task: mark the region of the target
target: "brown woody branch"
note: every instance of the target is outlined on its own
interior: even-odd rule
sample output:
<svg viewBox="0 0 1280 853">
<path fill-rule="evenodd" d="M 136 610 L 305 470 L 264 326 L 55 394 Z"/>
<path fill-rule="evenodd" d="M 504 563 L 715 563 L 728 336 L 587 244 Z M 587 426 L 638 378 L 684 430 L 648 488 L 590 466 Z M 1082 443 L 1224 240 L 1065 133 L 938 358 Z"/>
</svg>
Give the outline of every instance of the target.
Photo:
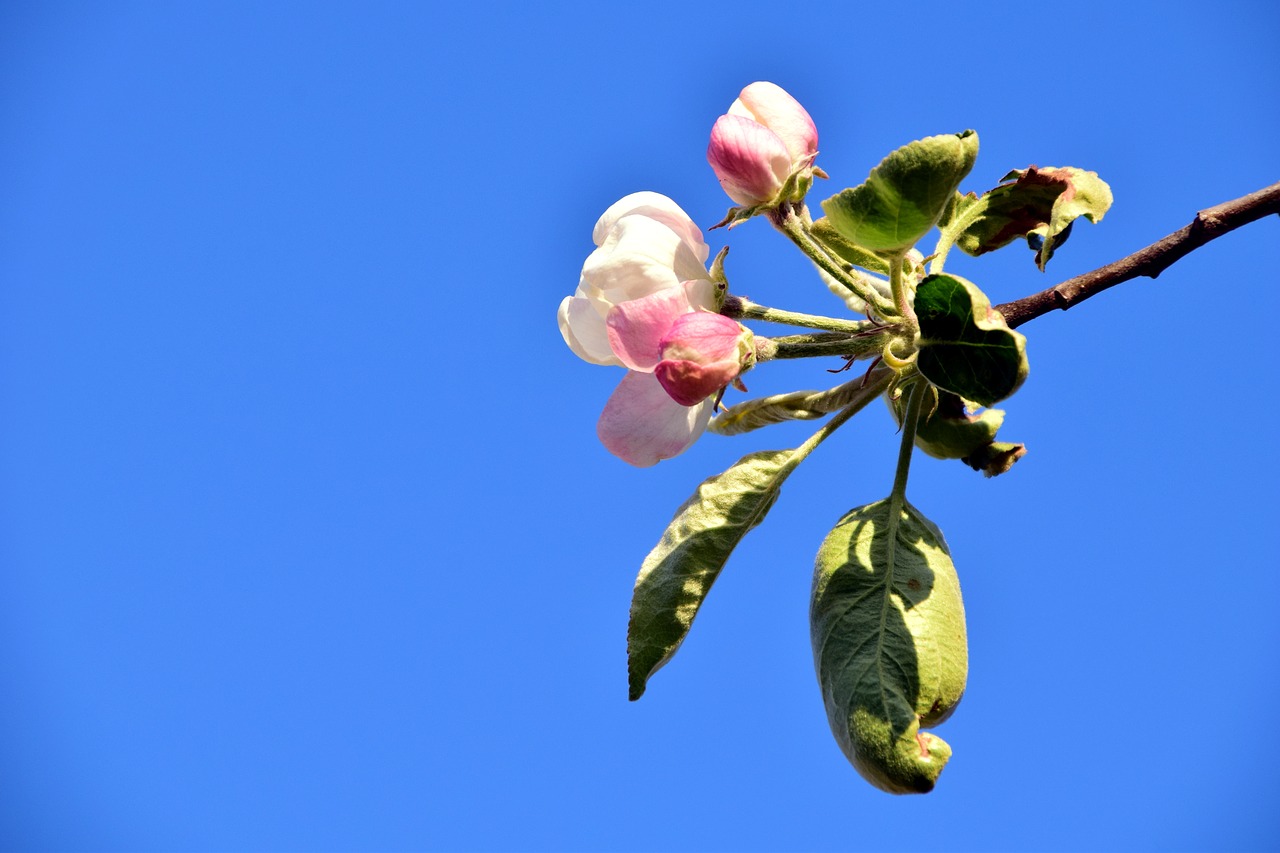
<svg viewBox="0 0 1280 853">
<path fill-rule="evenodd" d="M 1063 282 L 1049 289 L 996 307 L 1004 316 L 1011 328 L 1054 310 L 1065 310 L 1113 286 L 1138 277 L 1154 278 L 1182 257 L 1225 233 L 1271 214 L 1280 214 L 1280 182 L 1246 196 L 1199 211 L 1189 225 L 1155 243 L 1113 263 Z"/>
</svg>

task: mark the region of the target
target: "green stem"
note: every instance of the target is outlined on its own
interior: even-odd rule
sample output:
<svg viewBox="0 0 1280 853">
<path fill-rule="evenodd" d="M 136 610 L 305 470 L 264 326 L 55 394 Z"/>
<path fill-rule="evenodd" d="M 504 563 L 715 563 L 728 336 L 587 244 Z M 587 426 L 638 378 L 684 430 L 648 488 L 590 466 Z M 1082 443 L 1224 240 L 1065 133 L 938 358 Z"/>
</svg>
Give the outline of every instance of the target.
<svg viewBox="0 0 1280 853">
<path fill-rule="evenodd" d="M 816 333 L 799 334 L 773 337 L 767 339 L 778 345 L 827 344 L 837 342 L 848 342 L 856 336 L 847 333 L 837 332 L 814 332 Z"/>
<path fill-rule="evenodd" d="M 897 254 L 890 259 L 890 286 L 898 314 L 905 319 L 908 325 L 913 329 L 917 326 L 916 316 L 910 300 L 907 297 L 904 275 L 905 254 Z"/>
<path fill-rule="evenodd" d="M 756 304 L 742 297 L 729 296 L 726 300 L 721 313 L 733 319 L 751 319 L 834 332 L 855 334 L 874 328 L 876 324 L 869 321 L 854 321 L 787 311 Z"/>
<path fill-rule="evenodd" d="M 881 352 L 886 338 L 886 334 L 868 334 L 860 336 L 833 334 L 823 335 L 797 335 L 769 339 L 774 346 L 770 359 L 788 359 L 837 356 L 856 359 L 871 357 Z"/>
<path fill-rule="evenodd" d="M 810 234 L 804 218 L 793 207 L 787 206 L 774 211 L 769 217 L 777 229 L 787 236 L 819 267 L 882 316 L 890 317 L 896 314 L 892 305 L 879 294 L 848 273 L 843 262 L 835 258 Z"/>
<path fill-rule="evenodd" d="M 930 274 L 938 274 L 942 272 L 947 257 L 959 236 L 985 212 L 989 205 L 989 200 L 984 197 L 977 200 L 958 218 L 941 231 L 939 240 L 935 248 L 929 268 Z"/>
<path fill-rule="evenodd" d="M 902 438 L 893 487 L 890 498 L 891 504 L 890 521 L 895 527 L 905 498 L 905 493 L 919 417 L 928 383 L 921 378 L 911 387 L 908 405 L 902 428 Z"/>
</svg>

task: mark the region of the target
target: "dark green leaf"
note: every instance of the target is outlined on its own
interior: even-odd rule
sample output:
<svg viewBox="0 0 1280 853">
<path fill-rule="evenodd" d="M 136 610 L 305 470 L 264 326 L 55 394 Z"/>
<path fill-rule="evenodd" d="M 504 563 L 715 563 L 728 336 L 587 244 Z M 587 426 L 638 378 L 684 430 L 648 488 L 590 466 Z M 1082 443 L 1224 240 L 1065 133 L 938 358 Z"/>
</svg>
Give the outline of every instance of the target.
<svg viewBox="0 0 1280 853">
<path fill-rule="evenodd" d="M 935 136 L 913 142 L 891 153 L 874 169 L 863 184 L 843 191 L 823 202 L 822 206 L 832 227 L 852 244 L 886 255 L 898 254 L 910 248 L 935 225 L 953 200 L 958 185 L 971 169 L 977 156 L 978 138 L 976 132 L 969 130 L 964 133 Z"/>
<path fill-rule="evenodd" d="M 643 563 L 634 589 L 628 633 L 628 659 L 630 699 L 635 700 L 643 694 L 649 677 L 673 656 L 687 634 L 702 603 L 729 556 L 744 535 L 762 520 L 776 500 L 781 484 L 803 457 L 798 451 L 786 450 L 750 453 L 725 472 L 703 482 L 692 497 L 677 512 L 657 546 Z"/>
<path fill-rule="evenodd" d="M 1063 242 L 1074 220 L 1082 216 L 1095 223 L 1101 220 L 1112 204 L 1112 194 L 1109 186 L 1094 173 L 1071 167 L 1037 169 L 1033 166 L 1025 170 L 1015 170 L 1004 177 L 1005 182 L 986 193 L 980 201 L 985 209 L 959 236 L 956 243 L 966 253 L 976 256 L 1002 247 L 1024 236 L 1036 251 L 1036 263 L 1042 271 L 1054 252 L 1055 246 Z"/>
<path fill-rule="evenodd" d="M 933 274 L 922 280 L 916 291 L 915 306 L 921 337 L 917 365 L 922 375 L 937 387 L 984 406 L 989 406 L 1013 394 L 1025 379 L 1028 371 L 1024 336 L 1008 328 L 1002 316 L 992 308 L 984 293 L 970 281 L 950 274 Z"/>
<path fill-rule="evenodd" d="M 830 726 L 845 755 L 864 778 L 881 789 L 895 793 L 929 792 L 952 753 L 945 741 L 920 731 L 945 721 L 962 697 L 967 676 L 967 646 L 964 613 L 957 576 L 941 532 L 911 504 L 888 499 L 852 510 L 834 528 L 823 543 L 816 560 L 810 614 L 815 663 Z"/>
</svg>

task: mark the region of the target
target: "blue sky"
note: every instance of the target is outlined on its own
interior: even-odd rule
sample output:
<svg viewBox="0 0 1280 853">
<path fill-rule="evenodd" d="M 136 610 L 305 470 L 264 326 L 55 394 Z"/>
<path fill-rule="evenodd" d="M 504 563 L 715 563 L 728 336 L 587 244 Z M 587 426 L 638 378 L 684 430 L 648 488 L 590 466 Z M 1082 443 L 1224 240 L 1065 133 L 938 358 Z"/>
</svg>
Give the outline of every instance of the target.
<svg viewBox="0 0 1280 853">
<path fill-rule="evenodd" d="M 552 12 L 479 0 L 446 10 L 415 3 L 7 3 L 0 13 L 0 845 L 8 849 L 859 850 L 1261 849 L 1280 838 L 1269 739 L 1280 720 L 1280 585 L 1272 545 L 1277 495 L 1274 255 L 1280 222 L 1262 221 L 1221 239 L 1165 272 L 1025 326 L 1032 374 L 1006 408 L 1005 436 L 1030 448 L 1011 474 L 988 482 L 957 464 L 917 459 L 908 496 L 946 532 L 965 591 L 972 667 L 965 702 L 938 732 L 956 751 L 934 794 L 897 799 L 866 786 L 831 741 L 814 678 L 806 618 L 813 553 L 845 510 L 888 494 L 897 438 L 882 407 L 861 414 L 799 468 L 770 516 L 731 559 L 684 647 L 637 704 L 626 702 L 625 627 L 634 572 L 696 483 L 753 450 L 795 446 L 813 429 L 801 423 L 734 438 L 707 436 L 681 457 L 641 471 L 612 458 L 596 441 L 594 421 L 620 374 L 574 358 L 555 329 L 555 306 L 575 287 L 596 217 L 617 198 L 643 188 L 672 195 L 705 229 L 729 206 L 704 159 L 708 129 L 746 83 L 765 78 L 788 88 L 815 117 L 830 192 L 858 183 L 887 151 L 919 136 L 977 128 L 982 149 L 965 189 L 981 190 L 1029 163 L 1096 169 L 1117 201 L 1101 225 L 1080 224 L 1043 276 L 1020 249 L 949 265 L 1004 302 L 1118 258 L 1186 224 L 1196 210 L 1274 183 L 1280 96 L 1280 12 L 1272 3 L 1003 5 L 899 4 L 563 5 Z M 730 246 L 733 289 L 779 308 L 838 311 L 802 257 L 759 221 L 707 239 Z M 771 393 L 830 381 L 821 363 L 763 367 L 749 376 L 752 393 Z"/>
</svg>

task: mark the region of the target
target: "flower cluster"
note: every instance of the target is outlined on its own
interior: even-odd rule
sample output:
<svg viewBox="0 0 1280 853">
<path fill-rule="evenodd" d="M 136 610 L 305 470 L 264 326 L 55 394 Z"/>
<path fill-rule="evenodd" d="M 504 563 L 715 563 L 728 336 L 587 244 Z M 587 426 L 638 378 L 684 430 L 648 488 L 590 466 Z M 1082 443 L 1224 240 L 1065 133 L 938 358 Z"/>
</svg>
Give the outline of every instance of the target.
<svg viewBox="0 0 1280 853">
<path fill-rule="evenodd" d="M 655 192 L 632 193 L 610 207 L 596 224 L 593 235 L 597 248 L 585 261 L 577 291 L 561 303 L 558 316 L 561 333 L 569 347 L 584 360 L 597 364 L 625 366 L 628 372 L 607 403 L 597 426 L 599 438 L 611 452 L 634 465 L 647 466 L 681 453 L 703 432 L 713 413 L 715 395 L 755 361 L 751 333 L 716 311 L 716 289 L 705 268 L 709 249 L 696 225 L 674 201 Z"/>
<path fill-rule="evenodd" d="M 628 195 L 607 209 L 593 229 L 595 248 L 584 264 L 576 293 L 562 301 L 557 316 L 562 337 L 575 354 L 593 364 L 622 366 L 629 370 L 608 401 L 596 429 L 606 449 L 633 465 L 648 466 L 681 453 L 695 441 L 709 423 L 721 392 L 756 362 L 756 347 L 751 331 L 718 313 L 717 290 L 706 268 L 709 249 L 698 226 L 672 199 L 653 191 Z M 750 84 L 713 128 L 707 158 L 729 197 L 739 204 L 759 207 L 786 201 L 786 187 L 812 174 L 818 134 L 807 112 L 780 87 L 764 82 Z"/>
<path fill-rule="evenodd" d="M 711 230 L 761 218 L 808 257 L 829 289 L 857 319 L 810 314 L 762 304 L 729 287 L 724 268 L 727 246 L 707 268 L 710 251 L 698 226 L 673 200 L 653 192 L 631 194 L 611 206 L 597 223 L 577 291 L 559 305 L 559 328 L 568 347 L 587 362 L 626 369 L 598 422 L 598 435 L 608 450 L 632 464 L 645 467 L 681 453 L 705 430 L 731 436 L 783 423 L 826 418 L 821 427 L 792 449 L 747 453 L 722 473 L 705 479 L 679 509 L 642 565 L 635 584 L 627 633 L 629 696 L 634 701 L 681 645 L 712 584 L 745 535 L 771 510 L 787 477 L 826 439 L 880 396 L 887 401 L 899 426 L 898 457 L 889 497 L 848 511 L 827 537 L 815 561 L 809 610 L 815 667 L 831 731 L 854 768 L 876 787 L 895 794 L 932 791 L 952 752 L 949 745 L 926 730 L 947 719 L 965 692 L 968 667 L 965 620 L 958 575 L 939 529 L 905 496 L 913 452 L 960 461 L 989 477 L 1003 475 L 1026 453 L 1025 445 L 997 440 L 1005 412 L 990 407 L 1015 393 L 1027 377 L 1026 341 L 976 283 L 943 269 L 952 248 L 975 257 L 1026 238 L 1041 269 L 1079 217 L 1098 221 L 1112 204 L 1111 189 L 1096 174 L 1072 167 L 1014 170 L 986 193 L 960 192 L 977 159 L 979 140 L 973 129 L 924 137 L 892 150 L 858 183 L 819 201 L 820 213 L 806 202 L 815 179 L 828 177 L 815 163 L 819 135 L 807 110 L 772 82 L 748 85 L 711 128 L 706 160 L 735 206 Z M 740 376 L 759 362 L 806 358 L 844 361 L 826 372 L 840 375 L 864 359 L 868 369 L 844 376 L 832 387 L 769 394 L 731 404 L 716 416 L 729 385 L 746 392 Z M 868 665 L 867 648 L 881 657 L 903 642 L 931 650 L 910 668 Z M 924 592 L 908 602 L 876 578 L 899 570 Z M 771 323 L 800 330 L 770 338 L 753 336 L 739 321 Z M 918 244 L 936 230 L 933 248 Z"/>
</svg>

